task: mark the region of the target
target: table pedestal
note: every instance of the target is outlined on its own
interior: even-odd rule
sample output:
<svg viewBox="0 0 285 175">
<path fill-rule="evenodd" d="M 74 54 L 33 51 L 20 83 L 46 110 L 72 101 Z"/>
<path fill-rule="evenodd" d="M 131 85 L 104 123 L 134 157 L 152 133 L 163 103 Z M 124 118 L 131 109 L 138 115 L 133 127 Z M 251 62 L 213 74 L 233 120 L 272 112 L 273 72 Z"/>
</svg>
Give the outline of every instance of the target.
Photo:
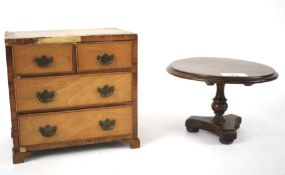
<svg viewBox="0 0 285 175">
<path fill-rule="evenodd" d="M 200 128 L 201 129 L 206 130 L 212 132 L 216 134 L 220 137 L 220 142 L 224 144 L 231 144 L 237 136 L 237 132 L 236 131 L 239 127 L 241 123 L 241 117 L 238 116 L 233 114 L 225 115 L 224 114 L 224 113 L 227 109 L 228 105 L 227 104 L 227 100 L 224 95 L 224 90 L 225 84 L 221 83 L 217 83 L 217 90 L 216 95 L 214 98 L 211 106 L 216 116 L 212 117 L 192 116 L 187 119 L 185 123 L 188 132 L 198 132 Z"/>
</svg>

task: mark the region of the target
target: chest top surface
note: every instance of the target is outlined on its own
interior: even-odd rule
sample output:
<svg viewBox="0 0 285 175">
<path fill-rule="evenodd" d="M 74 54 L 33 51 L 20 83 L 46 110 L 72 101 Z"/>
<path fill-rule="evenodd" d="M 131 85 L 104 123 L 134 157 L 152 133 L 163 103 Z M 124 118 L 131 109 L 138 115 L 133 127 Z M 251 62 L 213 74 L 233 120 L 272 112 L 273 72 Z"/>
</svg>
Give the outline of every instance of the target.
<svg viewBox="0 0 285 175">
<path fill-rule="evenodd" d="M 194 58 L 189 58 L 178 60 L 170 64 L 168 68 L 168 72 L 176 76 L 189 79 L 214 82 L 237 83 L 259 83 L 268 81 L 276 79 L 278 76 L 277 72 L 272 68 L 268 66 L 261 64 L 253 62 L 235 59 L 223 58 L 199 57 Z"/>
<path fill-rule="evenodd" d="M 94 29 L 72 30 L 60 30 L 38 31 L 27 31 L 5 32 L 5 41 L 6 45 L 17 44 L 32 44 L 53 43 L 57 43 L 76 42 L 80 42 L 86 40 L 93 37 L 112 36 L 133 35 L 137 35 L 134 33 L 123 30 L 115 28 L 99 28 L 98 29 Z"/>
<path fill-rule="evenodd" d="M 6 32 L 5 35 L 5 39 L 11 39 L 30 38 L 49 37 L 57 37 L 76 36 L 81 36 L 100 35 L 112 35 L 133 34 L 133 33 L 119 29 L 115 28 L 100 28 L 98 29 L 94 29 L 74 30 L 60 30 L 40 31 L 26 31 Z"/>
</svg>

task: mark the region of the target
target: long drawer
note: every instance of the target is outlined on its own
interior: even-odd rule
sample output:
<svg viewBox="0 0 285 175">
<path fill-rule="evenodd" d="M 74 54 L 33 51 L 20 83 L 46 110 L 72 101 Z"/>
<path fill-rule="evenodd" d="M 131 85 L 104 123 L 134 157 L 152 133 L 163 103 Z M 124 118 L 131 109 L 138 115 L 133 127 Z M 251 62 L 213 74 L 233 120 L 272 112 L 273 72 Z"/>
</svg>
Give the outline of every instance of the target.
<svg viewBox="0 0 285 175">
<path fill-rule="evenodd" d="M 131 101 L 131 85 L 132 77 L 131 73 L 107 73 L 105 74 L 89 74 L 47 77 L 35 78 L 25 78 L 15 79 L 16 108 L 18 112 L 26 111 L 41 110 L 53 109 L 71 107 L 85 106 L 97 104 L 106 104 Z"/>
<path fill-rule="evenodd" d="M 37 114 L 21 115 L 18 120 L 19 120 L 20 145 L 25 146 L 41 144 L 48 143 L 53 143 L 65 141 L 69 141 L 109 136 L 124 135 L 132 134 L 132 106 L 118 106 L 120 107 L 115 107 L 79 110 L 71 111 L 60 112 L 46 113 Z"/>
</svg>

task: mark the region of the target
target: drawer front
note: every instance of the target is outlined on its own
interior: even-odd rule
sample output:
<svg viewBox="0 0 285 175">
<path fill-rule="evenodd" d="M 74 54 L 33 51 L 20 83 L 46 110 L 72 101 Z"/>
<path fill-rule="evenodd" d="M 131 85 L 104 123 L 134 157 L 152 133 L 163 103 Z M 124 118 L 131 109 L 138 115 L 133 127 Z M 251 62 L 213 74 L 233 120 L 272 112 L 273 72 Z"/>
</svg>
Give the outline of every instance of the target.
<svg viewBox="0 0 285 175">
<path fill-rule="evenodd" d="M 16 102 L 17 106 L 15 110 L 20 111 L 43 110 L 79 106 L 85 106 L 97 104 L 106 104 L 120 102 L 126 102 L 131 101 L 131 81 L 132 77 L 131 73 L 111 73 L 107 74 L 96 74 L 72 75 L 56 77 L 34 78 L 23 78 L 15 80 Z"/>
<path fill-rule="evenodd" d="M 94 109 L 60 112 L 48 113 L 36 114 L 24 115 L 19 117 L 20 146 L 36 145 L 37 144 L 52 143 L 77 140 L 94 138 L 99 137 L 112 136 L 130 134 L 132 133 L 132 110 L 131 106 L 123 106 L 125 107 L 103 108 Z"/>
<path fill-rule="evenodd" d="M 72 72 L 72 44 L 55 44 L 53 45 L 17 45 L 13 47 L 15 74 L 36 74 L 53 73 L 68 72 Z"/>
<path fill-rule="evenodd" d="M 104 69 L 123 68 L 127 68 L 131 67 L 131 41 L 125 41 L 123 42 L 107 42 L 93 43 L 79 44 L 77 45 L 78 65 L 78 71 L 102 70 Z"/>
</svg>

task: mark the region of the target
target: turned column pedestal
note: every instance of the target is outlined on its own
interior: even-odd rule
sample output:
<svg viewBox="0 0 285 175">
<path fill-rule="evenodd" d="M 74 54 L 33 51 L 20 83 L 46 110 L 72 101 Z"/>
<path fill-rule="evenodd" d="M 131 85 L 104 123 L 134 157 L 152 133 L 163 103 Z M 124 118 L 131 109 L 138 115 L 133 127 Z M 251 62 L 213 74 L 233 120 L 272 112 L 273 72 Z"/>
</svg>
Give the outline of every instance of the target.
<svg viewBox="0 0 285 175">
<path fill-rule="evenodd" d="M 214 98 L 211 106 L 216 116 L 212 117 L 192 116 L 187 119 L 185 123 L 188 132 L 198 132 L 200 128 L 201 129 L 209 131 L 214 133 L 218 135 L 220 139 L 220 143 L 221 142 L 225 144 L 229 144 L 232 143 L 237 136 L 237 134 L 236 130 L 240 127 L 241 121 L 241 117 L 238 116 L 233 114 L 225 115 L 224 114 L 224 113 L 227 109 L 228 105 L 227 104 L 227 100 L 224 95 L 224 90 L 225 84 L 219 83 L 215 85 L 217 85 L 217 90 L 216 95 Z"/>
</svg>

